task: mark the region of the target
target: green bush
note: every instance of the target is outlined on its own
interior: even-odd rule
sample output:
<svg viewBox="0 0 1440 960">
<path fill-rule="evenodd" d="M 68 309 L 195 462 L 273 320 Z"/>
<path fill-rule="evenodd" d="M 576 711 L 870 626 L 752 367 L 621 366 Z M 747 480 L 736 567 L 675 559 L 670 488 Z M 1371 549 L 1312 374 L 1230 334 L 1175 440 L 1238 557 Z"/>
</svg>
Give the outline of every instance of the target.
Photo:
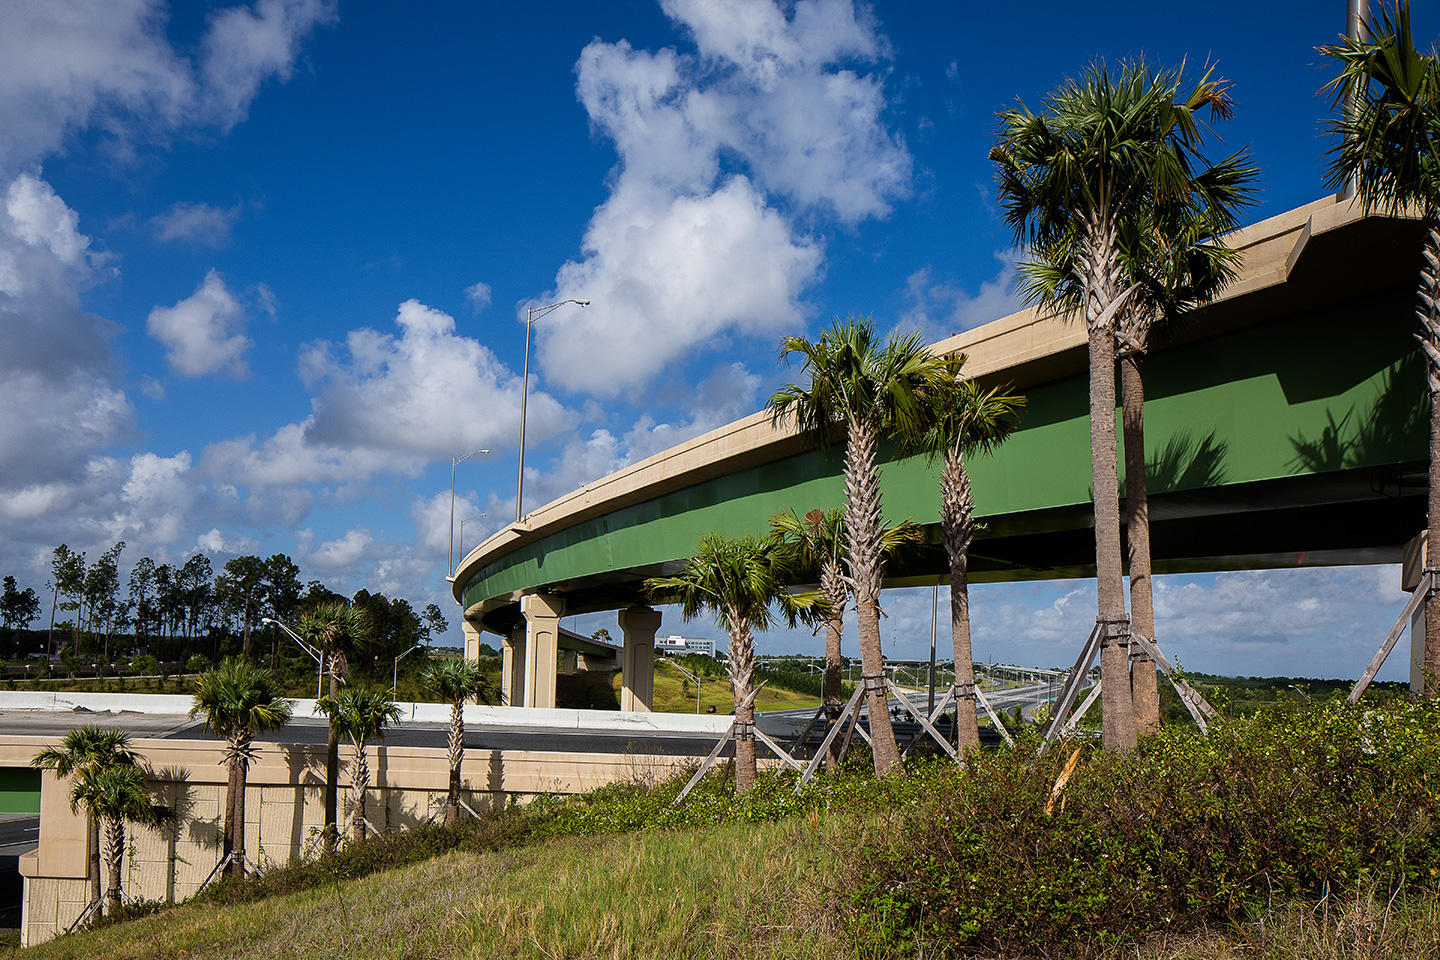
<svg viewBox="0 0 1440 960">
<path fill-rule="evenodd" d="M 1208 737 L 1171 729 L 1145 740 L 1131 757 L 1099 753 L 1092 744 L 1058 744 L 1041 756 L 1033 733 L 1015 750 L 971 753 L 965 766 L 931 780 L 933 791 L 891 844 L 857 852 L 855 917 L 890 939 L 926 944 L 926 953 L 968 950 L 1062 954 L 1135 940 L 1152 931 L 1181 929 L 1204 920 L 1252 917 L 1276 896 L 1311 896 L 1364 884 L 1435 883 L 1440 831 L 1436 821 L 1440 776 L 1440 704 L 1398 701 L 1356 708 L 1342 702 L 1217 722 Z M 1052 793 L 1066 763 L 1078 749 L 1079 764 L 1053 804 Z"/>
</svg>

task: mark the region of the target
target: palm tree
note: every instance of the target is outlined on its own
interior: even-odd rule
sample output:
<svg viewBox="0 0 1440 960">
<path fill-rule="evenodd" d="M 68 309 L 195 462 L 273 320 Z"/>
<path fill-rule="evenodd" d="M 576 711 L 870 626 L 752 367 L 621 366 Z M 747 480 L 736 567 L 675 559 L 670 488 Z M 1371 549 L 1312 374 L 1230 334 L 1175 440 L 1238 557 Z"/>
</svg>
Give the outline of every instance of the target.
<svg viewBox="0 0 1440 960">
<path fill-rule="evenodd" d="M 787 385 L 771 397 L 770 407 L 775 424 L 794 423 L 811 444 L 828 445 L 841 430 L 845 436 L 846 532 L 846 567 L 856 605 L 858 635 L 877 775 L 886 775 L 899 766 L 900 758 L 889 716 L 879 632 L 879 594 L 883 583 L 882 504 L 877 463 L 878 440 L 884 431 L 903 435 L 916 433 L 926 408 L 925 393 L 941 388 L 944 360 L 928 352 L 919 334 L 891 336 L 882 343 L 877 337 L 872 319 L 852 317 L 832 324 L 814 343 L 798 336 L 783 339 L 780 358 L 788 360 L 793 353 L 803 358 L 802 373 L 809 374 L 809 386 Z"/>
<path fill-rule="evenodd" d="M 78 774 L 72 786 L 70 801 L 72 813 L 84 808 L 92 821 L 98 823 L 103 820 L 105 824 L 108 883 L 106 894 L 108 909 L 112 911 L 120 906 L 122 894 L 122 868 L 125 845 L 125 823 L 155 824 L 168 816 L 168 809 L 151 801 L 146 773 L 137 765 L 110 765 Z"/>
<path fill-rule="evenodd" d="M 844 510 L 840 508 L 809 510 L 802 519 L 788 508 L 770 519 L 772 533 L 794 549 L 802 568 L 819 576 L 819 592 L 826 602 L 820 617 L 826 633 L 826 663 L 823 686 L 827 733 L 838 721 L 844 705 L 842 686 L 843 660 L 842 650 L 843 618 L 849 595 L 848 579 L 845 572 L 845 531 Z M 920 526 L 908 521 L 884 527 L 882 531 L 882 555 L 889 557 L 903 545 L 919 543 L 923 538 Z M 832 738 L 826 760 L 827 770 L 837 770 L 843 743 Z"/>
<path fill-rule="evenodd" d="M 318 648 L 330 663 L 329 698 L 333 700 L 339 696 L 341 684 L 348 673 L 348 659 L 374 642 L 374 626 L 368 612 L 351 606 L 342 599 L 322 601 L 301 616 L 297 630 L 306 640 Z M 324 839 L 327 847 L 333 846 L 338 834 L 338 812 L 339 740 L 335 726 L 331 723 L 326 760 L 325 817 Z"/>
<path fill-rule="evenodd" d="M 1026 298 L 1084 316 L 1088 334 L 1092 479 L 1095 509 L 1098 627 L 1101 631 L 1101 669 L 1105 700 L 1101 740 L 1106 749 L 1127 752 L 1135 748 L 1136 734 L 1129 675 L 1130 620 L 1126 612 L 1121 551 L 1116 431 L 1116 323 L 1129 302 L 1143 286 L 1125 269 L 1126 231 L 1143 221 L 1145 213 L 1182 198 L 1194 182 L 1190 169 L 1198 140 L 1195 112 L 1223 100 L 1223 86 L 1204 78 L 1190 95 L 1179 97 L 1179 71 L 1153 73 L 1143 61 L 1125 62 L 1114 72 L 1101 60 L 1076 80 L 1068 80 L 1047 97 L 1044 110 L 1037 115 L 1022 103 L 1001 112 L 998 142 L 990 154 L 997 167 L 998 194 L 1016 238 L 1036 255 L 1035 261 L 1021 265 Z"/>
<path fill-rule="evenodd" d="M 443 822 L 448 825 L 458 820 L 460 807 L 460 773 L 464 751 L 464 731 L 463 708 L 466 699 L 474 699 L 476 703 L 494 703 L 498 697 L 488 678 L 479 668 L 477 664 L 462 658 L 447 658 L 426 668 L 421 675 L 421 683 L 430 691 L 451 704 L 451 718 L 449 742 L 449 781 Z"/>
<path fill-rule="evenodd" d="M 1127 205 L 1117 218 L 1117 263 L 1125 284 L 1134 291 L 1116 316 L 1116 355 L 1120 368 L 1126 519 L 1132 627 L 1146 638 L 1155 638 L 1143 415 L 1144 399 L 1142 361 L 1157 328 L 1173 328 L 1192 310 L 1218 296 L 1236 275 L 1242 255 L 1224 242 L 1223 235 L 1239 226 L 1239 213 L 1251 203 L 1259 172 L 1244 149 L 1212 164 L 1200 152 L 1204 128 L 1198 115 L 1208 108 L 1211 119 L 1230 119 L 1232 107 L 1227 84 L 1207 73 L 1184 94 L 1182 70 L 1157 72 L 1151 82 L 1165 94 L 1156 101 L 1156 116 L 1150 131 L 1158 174 L 1148 194 Z M 1073 315 L 1084 304 L 1083 250 L 1074 231 L 1034 247 L 1037 259 L 1023 266 L 1022 286 L 1030 299 L 1051 303 Z M 1155 663 L 1146 653 L 1135 652 L 1131 682 L 1137 729 L 1149 733 L 1159 728 L 1159 708 Z"/>
<path fill-rule="evenodd" d="M 328 717 L 332 734 L 349 738 L 353 747 L 351 779 L 353 809 L 351 823 L 351 836 L 353 840 L 365 840 L 366 828 L 364 816 L 365 798 L 369 783 L 369 766 L 364 746 L 372 740 L 382 739 L 385 727 L 400 720 L 400 709 L 389 698 L 386 691 L 379 689 L 369 690 L 348 687 L 337 696 L 321 698 L 319 708 Z"/>
<path fill-rule="evenodd" d="M 190 717 L 203 713 L 206 726 L 227 741 L 225 761 L 229 768 L 222 854 L 231 859 L 226 873 L 243 877 L 245 870 L 244 813 L 248 767 L 254 756 L 253 741 L 257 734 L 280 729 L 290 720 L 292 709 L 271 673 L 243 659 L 227 658 L 222 665 L 196 678 Z"/>
<path fill-rule="evenodd" d="M 950 567 L 950 596 L 955 685 L 960 695 L 957 704 L 957 745 L 962 749 L 979 745 L 978 718 L 976 712 L 968 598 L 968 550 L 975 531 L 973 494 L 965 464 L 966 458 L 993 451 L 1016 429 L 1016 416 L 1026 400 L 1021 396 L 1008 394 L 998 387 L 986 389 L 961 375 L 965 358 L 963 354 L 947 361 L 953 382 L 951 390 L 935 395 L 936 407 L 930 413 L 924 432 L 914 440 L 933 458 L 942 459 L 940 527 Z"/>
<path fill-rule="evenodd" d="M 752 788 L 756 777 L 756 759 L 753 733 L 754 706 L 748 702 L 753 682 L 754 658 L 754 633 L 770 627 L 778 610 L 780 618 L 793 628 L 801 612 L 823 607 L 823 601 L 816 593 L 793 597 L 785 591 L 794 574 L 794 554 L 775 538 L 740 537 L 732 538 L 713 533 L 703 535 L 683 571 L 675 576 L 646 579 L 645 590 L 656 602 L 681 604 L 682 618 L 687 622 L 709 610 L 729 634 L 728 664 L 735 703 L 736 745 L 736 791 L 742 793 Z"/>
<path fill-rule="evenodd" d="M 1425 234 L 1417 313 L 1423 327 L 1417 338 L 1426 357 L 1430 418 L 1428 550 L 1435 551 L 1440 543 L 1440 49 L 1423 55 L 1414 44 L 1407 2 L 1381 5 L 1380 23 L 1371 25 L 1369 39 L 1344 38 L 1319 50 L 1336 61 L 1339 73 L 1327 86 L 1345 113 L 1327 125 L 1340 139 L 1330 151 L 1330 184 L 1337 187 L 1353 183 L 1364 211 L 1379 210 L 1391 216 L 1420 212 Z M 1424 696 L 1440 697 L 1440 593 L 1432 588 L 1425 605 Z"/>
<path fill-rule="evenodd" d="M 93 778 L 100 770 L 115 766 L 135 766 L 140 756 L 130 749 L 130 736 L 124 730 L 87 725 L 67 731 L 58 746 L 45 748 L 35 755 L 31 762 L 33 767 L 52 770 L 58 778 Z M 100 820 L 91 816 L 89 823 L 90 875 L 92 903 L 99 902 L 102 898 Z"/>
</svg>

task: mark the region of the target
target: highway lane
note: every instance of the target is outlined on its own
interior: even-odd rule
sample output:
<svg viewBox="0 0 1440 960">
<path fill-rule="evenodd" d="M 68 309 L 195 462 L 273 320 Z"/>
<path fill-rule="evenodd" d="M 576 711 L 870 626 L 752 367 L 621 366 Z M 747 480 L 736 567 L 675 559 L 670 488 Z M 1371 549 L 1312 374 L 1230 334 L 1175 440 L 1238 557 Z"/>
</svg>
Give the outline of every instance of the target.
<svg viewBox="0 0 1440 960">
<path fill-rule="evenodd" d="M 716 738 L 690 734 L 598 732 L 571 729 L 467 724 L 465 748 L 615 754 L 653 754 L 673 756 L 704 756 L 713 748 Z M 185 717 L 119 713 L 54 713 L 30 711 L 0 711 L 0 729 L 13 736 L 58 736 L 81 724 L 124 727 L 136 738 L 217 740 L 201 723 Z M 390 746 L 448 747 L 449 724 L 407 722 L 387 730 L 384 743 Z M 321 718 L 297 717 L 280 730 L 261 735 L 259 741 L 287 744 L 321 744 L 327 742 L 327 723 Z"/>
</svg>

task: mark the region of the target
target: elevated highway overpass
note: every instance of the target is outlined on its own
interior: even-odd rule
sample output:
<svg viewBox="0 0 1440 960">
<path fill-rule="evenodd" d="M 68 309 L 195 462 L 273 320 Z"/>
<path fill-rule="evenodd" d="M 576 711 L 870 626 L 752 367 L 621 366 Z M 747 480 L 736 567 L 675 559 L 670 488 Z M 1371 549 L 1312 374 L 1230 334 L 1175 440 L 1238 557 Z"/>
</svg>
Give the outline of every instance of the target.
<svg viewBox="0 0 1440 960">
<path fill-rule="evenodd" d="M 1238 231 L 1231 242 L 1245 254 L 1239 276 L 1225 294 L 1155 346 L 1146 361 L 1146 433 L 1152 545 L 1156 573 L 1395 562 L 1424 525 L 1428 421 L 1413 309 L 1421 235 L 1415 221 L 1363 215 L 1353 205 L 1326 198 Z M 649 652 L 660 615 L 645 607 L 644 578 L 677 571 L 703 532 L 761 533 L 781 509 L 839 506 L 843 501 L 840 449 L 808 450 L 791 431 L 775 428 L 764 410 L 582 487 L 496 533 L 464 557 L 453 583 L 472 648 L 484 630 L 502 637 L 511 703 L 546 707 L 559 616 L 616 608 L 625 638 L 627 709 L 647 709 Z M 972 547 L 970 575 L 975 582 L 1092 577 L 1094 557 L 1084 325 L 1028 309 L 944 340 L 932 349 L 967 354 L 967 373 L 987 383 L 1008 383 L 1029 397 L 1019 430 L 996 454 L 970 463 L 978 517 L 987 525 Z M 948 569 L 938 535 L 938 469 L 921 457 L 905 457 L 892 445 L 881 450 L 882 487 L 888 520 L 911 517 L 925 528 L 926 546 L 888 565 L 887 586 L 934 584 Z"/>
</svg>

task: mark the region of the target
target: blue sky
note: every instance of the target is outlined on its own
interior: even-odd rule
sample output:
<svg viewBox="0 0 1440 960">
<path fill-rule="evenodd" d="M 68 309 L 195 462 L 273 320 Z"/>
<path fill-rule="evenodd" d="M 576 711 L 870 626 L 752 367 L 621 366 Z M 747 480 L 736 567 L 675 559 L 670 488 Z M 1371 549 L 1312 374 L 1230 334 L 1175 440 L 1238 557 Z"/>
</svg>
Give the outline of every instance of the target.
<svg viewBox="0 0 1440 960">
<path fill-rule="evenodd" d="M 0 569 L 42 592 L 49 551 L 61 541 L 94 554 L 123 538 L 127 560 L 288 552 L 311 577 L 350 593 L 362 586 L 453 610 L 444 582 L 451 455 L 490 448 L 459 467 L 457 517 L 471 546 L 513 516 L 525 305 L 579 296 L 594 305 L 562 308 L 535 326 L 525 506 L 529 507 L 757 408 L 788 373 L 775 362 L 777 340 L 855 311 L 940 337 L 1010 312 L 1010 239 L 995 213 L 988 160 L 994 112 L 1019 97 L 1031 103 L 1098 55 L 1218 64 L 1240 106 L 1217 152 L 1249 145 L 1265 173 L 1258 219 L 1321 196 L 1325 70 L 1313 48 L 1343 29 L 1345 3 L 1211 3 L 1203 11 L 1152 3 L 957 4 L 664 0 L 535 5 L 264 0 L 242 5 L 101 0 L 4 5 L 0 19 L 0 335 Z M 1401 605 L 1396 570 L 1364 568 L 1169 578 L 1160 583 L 1162 638 L 1189 668 L 1246 674 L 1354 675 Z M 976 592 L 977 653 L 1022 662 L 1067 663 L 1093 618 L 1084 583 L 980 587 Z M 886 643 L 907 657 L 929 644 L 929 592 L 892 596 Z M 764 649 L 819 649 L 800 635 L 766 639 Z M 1440 12 L 1418 11 L 1416 35 L 1435 36 Z"/>
</svg>

